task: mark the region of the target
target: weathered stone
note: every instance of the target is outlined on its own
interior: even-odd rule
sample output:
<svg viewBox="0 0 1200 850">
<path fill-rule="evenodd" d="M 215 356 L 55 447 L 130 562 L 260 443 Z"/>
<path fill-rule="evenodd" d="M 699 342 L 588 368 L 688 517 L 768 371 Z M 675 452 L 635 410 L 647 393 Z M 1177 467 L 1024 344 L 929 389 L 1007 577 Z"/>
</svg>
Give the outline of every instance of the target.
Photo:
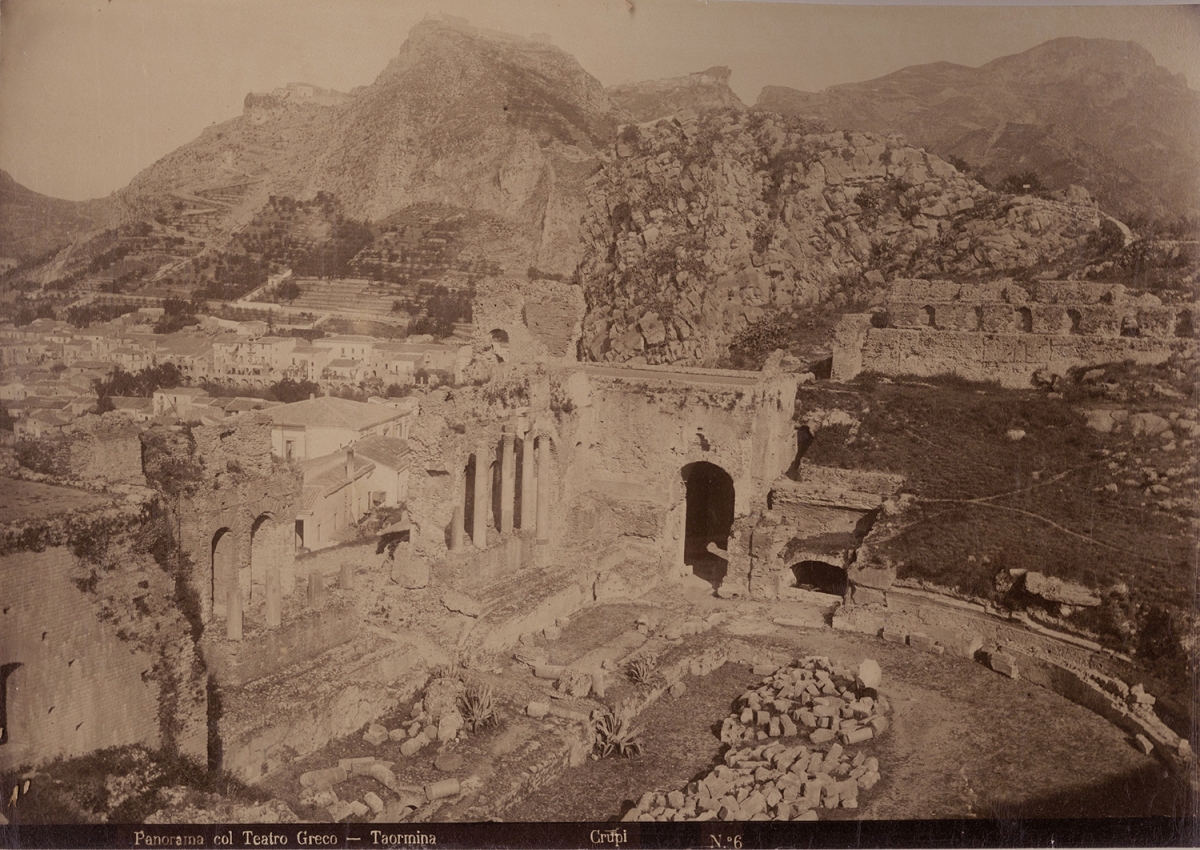
<svg viewBox="0 0 1200 850">
<path fill-rule="evenodd" d="M 936 642 L 930 637 L 921 633 L 911 633 L 908 637 L 908 644 L 914 648 L 926 651 L 931 651 Z"/>
<path fill-rule="evenodd" d="M 1033 571 L 1026 573 L 1024 580 L 1025 590 L 1048 601 L 1083 607 L 1094 607 L 1102 604 L 1099 595 L 1088 588 L 1072 582 L 1067 582 L 1055 577 L 1048 577 L 1041 573 Z"/>
<path fill-rule="evenodd" d="M 453 772 L 461 769 L 464 763 L 463 757 L 456 753 L 442 753 L 437 756 L 434 763 L 437 770 L 444 772 Z"/>
<path fill-rule="evenodd" d="M 384 809 L 384 805 L 380 797 L 373 792 L 368 791 L 363 797 L 363 802 L 369 807 L 371 811 L 377 814 L 381 813 Z"/>
<path fill-rule="evenodd" d="M 1170 423 L 1167 419 L 1152 413 L 1137 413 L 1129 416 L 1127 426 L 1131 434 L 1135 436 L 1156 436 L 1170 430 Z"/>
<path fill-rule="evenodd" d="M 427 785 L 424 790 L 427 798 L 430 801 L 455 796 L 460 793 L 460 784 L 458 779 L 452 778 Z"/>
<path fill-rule="evenodd" d="M 809 736 L 811 741 L 818 744 L 826 742 L 831 740 L 835 737 L 835 733 L 829 729 L 821 728 L 813 731 Z"/>
<path fill-rule="evenodd" d="M 526 708 L 526 714 L 532 717 L 539 719 L 545 717 L 549 712 L 550 706 L 546 703 L 534 701 L 528 704 Z"/>
<path fill-rule="evenodd" d="M 402 744 L 400 748 L 401 753 L 405 756 L 412 756 L 425 746 L 428 742 L 426 738 L 422 736 L 419 736 L 409 739 Z"/>
<path fill-rule="evenodd" d="M 334 822 L 339 822 L 344 820 L 354 814 L 354 810 L 351 804 L 346 801 L 339 801 L 327 807 L 327 811 Z"/>
<path fill-rule="evenodd" d="M 886 627 L 882 631 L 881 635 L 884 640 L 889 642 L 902 644 L 906 643 L 907 635 L 905 632 Z"/>
<path fill-rule="evenodd" d="M 677 698 L 682 697 L 685 692 L 686 692 L 687 688 L 686 684 L 682 681 L 678 681 L 671 686 L 670 691 L 671 696 Z"/>
<path fill-rule="evenodd" d="M 370 724 L 369 729 L 363 734 L 363 739 L 368 743 L 376 746 L 389 739 L 388 729 L 378 724 Z"/>
<path fill-rule="evenodd" d="M 1015 657 L 1003 653 L 995 652 L 989 656 L 989 666 L 995 671 L 1014 679 L 1019 677 L 1018 669 Z"/>
<path fill-rule="evenodd" d="M 396 776 L 387 766 L 377 763 L 370 768 L 368 775 L 390 790 L 395 790 L 397 786 Z M 403 744 L 401 749 L 403 752 Z"/>
<path fill-rule="evenodd" d="M 1143 754 L 1149 755 L 1153 749 L 1153 744 L 1145 735 L 1138 733 L 1134 739 L 1136 744 Z"/>
<path fill-rule="evenodd" d="M 857 680 L 865 688 L 873 690 L 877 690 L 881 683 L 882 672 L 879 664 L 870 658 L 861 662 L 858 668 L 857 675 Z"/>
<path fill-rule="evenodd" d="M 443 594 L 441 600 L 444 607 L 453 612 L 460 613 L 476 619 L 482 612 L 481 604 L 475 599 L 453 590 L 446 590 Z"/>
</svg>

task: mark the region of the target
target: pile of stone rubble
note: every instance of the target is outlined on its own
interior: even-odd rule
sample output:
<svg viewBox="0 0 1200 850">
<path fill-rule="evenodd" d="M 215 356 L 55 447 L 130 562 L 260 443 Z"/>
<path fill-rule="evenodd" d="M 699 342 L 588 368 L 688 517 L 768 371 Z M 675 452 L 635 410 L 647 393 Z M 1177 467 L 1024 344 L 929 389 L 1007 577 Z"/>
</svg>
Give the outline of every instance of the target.
<svg viewBox="0 0 1200 850">
<path fill-rule="evenodd" d="M 888 727 L 889 701 L 877 695 L 881 671 L 876 661 L 863 661 L 856 674 L 852 669 L 833 665 L 827 658 L 809 657 L 777 669 L 770 666 L 755 667 L 755 673 L 769 674 L 760 686 L 740 696 L 735 710 L 722 724 L 721 738 L 728 746 L 723 763 L 685 789 L 668 792 L 647 792 L 624 817 L 625 821 L 688 820 L 816 820 L 820 809 L 857 809 L 860 791 L 869 791 L 880 779 L 878 759 L 852 749 L 882 735 Z M 793 740 L 801 735 L 807 738 L 808 744 Z"/>
</svg>

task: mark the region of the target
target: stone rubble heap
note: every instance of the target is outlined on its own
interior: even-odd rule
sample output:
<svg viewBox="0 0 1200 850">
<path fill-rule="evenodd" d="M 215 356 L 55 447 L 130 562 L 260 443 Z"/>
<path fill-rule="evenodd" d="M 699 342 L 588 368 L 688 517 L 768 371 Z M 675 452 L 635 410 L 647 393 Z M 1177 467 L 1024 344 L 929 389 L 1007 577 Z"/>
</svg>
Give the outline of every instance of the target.
<svg viewBox="0 0 1200 850">
<path fill-rule="evenodd" d="M 807 657 L 777 669 L 770 665 L 755 666 L 755 673 L 768 676 L 761 685 L 738 698 L 737 709 L 724 720 L 720 737 L 729 747 L 721 763 L 703 778 L 672 792 L 647 792 L 624 817 L 624 821 L 737 820 L 817 820 L 819 809 L 857 809 L 860 792 L 872 789 L 880 779 L 878 758 L 850 749 L 882 735 L 888 727 L 889 702 L 877 694 L 881 673 L 876 661 L 863 661 L 858 672 L 832 664 L 826 657 Z M 806 735 L 808 744 L 784 740 Z"/>
</svg>

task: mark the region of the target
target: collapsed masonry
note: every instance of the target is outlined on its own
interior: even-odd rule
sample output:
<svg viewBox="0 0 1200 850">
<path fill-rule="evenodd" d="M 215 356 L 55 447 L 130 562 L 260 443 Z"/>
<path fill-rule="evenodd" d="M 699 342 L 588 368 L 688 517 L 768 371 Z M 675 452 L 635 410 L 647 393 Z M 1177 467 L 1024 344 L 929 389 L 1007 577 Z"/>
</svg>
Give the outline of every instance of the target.
<svg viewBox="0 0 1200 850">
<path fill-rule="evenodd" d="M 954 374 L 972 380 L 993 380 L 1008 388 L 1028 388 L 1039 370 L 1065 376 L 1070 369 L 1089 364 L 1130 361 L 1142 364 L 1164 363 L 1172 354 L 1196 353 L 1195 325 L 1200 308 L 1197 304 L 1168 306 L 1152 295 L 1130 296 L 1122 285 L 1064 281 L 1018 284 L 1008 279 L 985 284 L 961 284 L 948 281 L 896 280 L 891 283 L 883 312 L 845 316 L 836 330 L 833 357 L 833 379 L 846 382 L 865 370 L 887 376 Z"/>
</svg>

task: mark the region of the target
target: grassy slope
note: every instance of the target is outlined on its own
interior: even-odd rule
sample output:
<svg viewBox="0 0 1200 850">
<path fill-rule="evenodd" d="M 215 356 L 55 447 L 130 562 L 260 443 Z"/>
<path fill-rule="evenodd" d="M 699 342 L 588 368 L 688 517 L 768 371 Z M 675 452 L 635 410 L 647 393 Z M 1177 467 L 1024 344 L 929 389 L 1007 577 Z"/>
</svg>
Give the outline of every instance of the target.
<svg viewBox="0 0 1200 850">
<path fill-rule="evenodd" d="M 1004 598 L 994 585 L 996 573 L 1005 568 L 1024 568 L 1084 584 L 1101 592 L 1103 605 L 1074 612 L 1068 620 L 1098 635 L 1104 644 L 1135 654 L 1152 673 L 1180 689 L 1189 680 L 1184 639 L 1195 604 L 1197 566 L 1194 534 L 1196 458 L 1187 445 L 1164 450 L 1162 440 L 1093 432 L 1070 399 L 1084 393 L 1078 386 L 1067 387 L 1067 400 L 1032 391 L 1010 391 L 950 379 L 926 383 L 883 383 L 866 376 L 849 387 L 802 387 L 796 403 L 801 420 L 814 410 L 839 408 L 852 412 L 861 424 L 821 428 L 804 460 L 813 464 L 901 473 L 907 477 L 906 491 L 918 497 L 916 503 L 886 529 L 877 551 L 897 566 L 899 577 L 918 579 L 1009 604 L 1037 602 L 1031 599 Z M 1154 494 L 1146 490 L 1150 470 L 1172 475 L 1158 480 L 1169 492 Z M 1011 428 L 1025 431 L 1024 438 L 1014 441 L 1005 436 Z M 1158 503 L 1165 498 L 1174 502 L 1168 510 Z"/>
</svg>

